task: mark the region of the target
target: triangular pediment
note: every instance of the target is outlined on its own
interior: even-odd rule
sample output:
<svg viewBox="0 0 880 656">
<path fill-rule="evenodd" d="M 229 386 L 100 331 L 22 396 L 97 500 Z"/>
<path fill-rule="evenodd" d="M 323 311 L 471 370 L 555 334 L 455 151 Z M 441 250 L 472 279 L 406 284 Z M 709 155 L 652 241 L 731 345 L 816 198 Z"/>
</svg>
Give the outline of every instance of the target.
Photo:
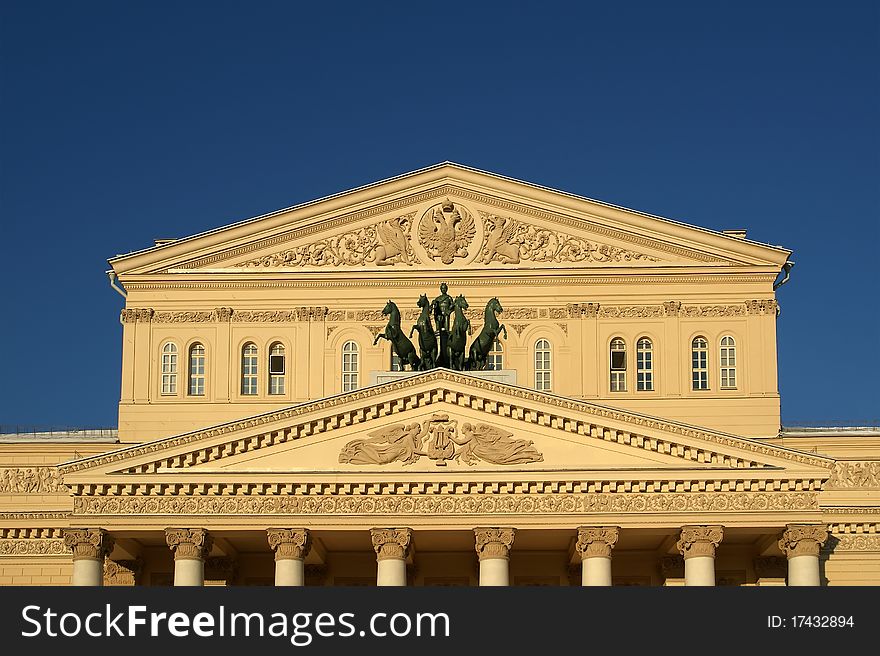
<svg viewBox="0 0 880 656">
<path fill-rule="evenodd" d="M 239 472 L 252 481 L 345 478 L 379 481 L 386 475 L 411 476 L 420 481 L 449 476 L 466 478 L 474 472 L 519 472 L 541 480 L 586 471 L 595 476 L 635 480 L 645 476 L 671 476 L 677 480 L 722 475 L 738 482 L 755 477 L 790 475 L 815 479 L 827 478 L 832 460 L 688 425 L 493 382 L 474 376 L 440 369 L 365 389 L 61 465 L 65 484 L 73 486 L 125 480 L 174 480 L 225 481 Z"/>
<path fill-rule="evenodd" d="M 398 273 L 423 270 L 472 269 L 476 271 L 540 269 L 639 268 L 755 266 L 780 267 L 790 252 L 650 215 L 456 165 L 445 163 L 399 177 L 110 260 L 119 275 L 221 272 L 227 274 L 303 271 L 340 272 L 368 269 Z"/>
</svg>

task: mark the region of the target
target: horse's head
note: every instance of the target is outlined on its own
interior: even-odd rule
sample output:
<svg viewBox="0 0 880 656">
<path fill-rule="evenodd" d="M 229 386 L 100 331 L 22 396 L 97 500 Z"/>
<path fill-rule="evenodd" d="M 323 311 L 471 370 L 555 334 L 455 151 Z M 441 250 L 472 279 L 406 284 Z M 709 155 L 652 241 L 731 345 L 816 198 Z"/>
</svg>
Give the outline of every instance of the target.
<svg viewBox="0 0 880 656">
<path fill-rule="evenodd" d="M 388 301 L 382 312 L 383 315 L 387 315 L 391 314 L 394 309 L 396 309 L 396 305 L 390 300 L 388 300 Z"/>
<path fill-rule="evenodd" d="M 463 295 L 459 295 L 454 301 L 454 305 L 461 310 L 465 310 L 469 308 L 469 305 L 466 299 Z"/>
<path fill-rule="evenodd" d="M 429 302 L 426 294 L 421 294 L 418 301 L 416 306 L 423 308 L 428 306 Z"/>
<path fill-rule="evenodd" d="M 500 302 L 497 297 L 492 297 L 487 304 L 487 308 L 499 313 L 504 311 L 502 306 Z"/>
</svg>

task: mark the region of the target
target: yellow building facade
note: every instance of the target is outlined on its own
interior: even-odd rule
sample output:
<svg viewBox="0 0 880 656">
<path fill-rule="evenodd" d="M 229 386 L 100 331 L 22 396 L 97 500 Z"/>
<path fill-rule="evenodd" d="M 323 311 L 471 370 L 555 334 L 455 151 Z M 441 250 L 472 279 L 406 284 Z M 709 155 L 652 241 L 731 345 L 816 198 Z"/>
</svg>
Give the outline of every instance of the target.
<svg viewBox="0 0 880 656">
<path fill-rule="evenodd" d="M 788 270 L 789 250 L 747 240 L 743 231 L 716 232 L 448 163 L 111 259 L 111 282 L 126 298 L 122 314 L 122 372 L 118 432 L 0 437 L 0 584 L 461 585 L 798 585 L 880 583 L 880 433 L 869 429 L 781 430 L 776 362 L 777 286 Z M 469 322 L 468 346 L 496 319 L 504 326 L 483 371 L 401 370 L 387 339 L 390 301 L 399 309 L 400 327 L 419 353 L 419 333 L 410 329 L 430 316 L 442 282 L 461 311 L 449 321 L 457 327 Z"/>
</svg>

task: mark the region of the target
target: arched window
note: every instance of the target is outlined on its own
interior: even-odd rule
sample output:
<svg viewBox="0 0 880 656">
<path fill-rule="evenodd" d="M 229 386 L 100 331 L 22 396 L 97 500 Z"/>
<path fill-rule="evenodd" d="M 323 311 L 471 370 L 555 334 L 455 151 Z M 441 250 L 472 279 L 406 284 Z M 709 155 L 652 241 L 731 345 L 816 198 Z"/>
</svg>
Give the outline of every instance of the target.
<svg viewBox="0 0 880 656">
<path fill-rule="evenodd" d="M 359 355 L 359 348 L 357 343 L 353 341 L 348 341 L 343 345 L 342 352 L 342 392 L 348 392 L 358 389 Z"/>
<path fill-rule="evenodd" d="M 610 344 L 610 390 L 613 392 L 619 392 L 626 391 L 626 346 L 623 338 L 613 338 Z"/>
<path fill-rule="evenodd" d="M 286 372 L 285 351 L 283 344 L 276 342 L 270 347 L 269 362 L 269 395 L 283 395 L 285 392 L 285 376 Z"/>
<path fill-rule="evenodd" d="M 720 346 L 720 383 L 722 389 L 736 389 L 736 348 L 735 339 L 731 336 L 726 336 L 721 339 Z"/>
<path fill-rule="evenodd" d="M 643 337 L 637 341 L 637 391 L 653 391 L 653 346 L 652 342 L 649 338 Z"/>
<path fill-rule="evenodd" d="M 695 390 L 709 390 L 708 369 L 708 344 L 707 339 L 701 336 L 695 338 L 692 342 L 692 388 Z"/>
<path fill-rule="evenodd" d="M 173 395 L 177 393 L 178 352 L 175 344 L 170 342 L 165 344 L 162 350 L 161 371 L 161 394 L 166 395 Z"/>
<path fill-rule="evenodd" d="M 487 370 L 499 370 L 503 369 L 503 347 L 500 341 L 496 339 L 487 355 Z"/>
<path fill-rule="evenodd" d="M 205 348 L 201 343 L 197 343 L 190 346 L 189 359 L 189 396 L 205 396 Z"/>
<path fill-rule="evenodd" d="M 551 387 L 551 349 L 550 342 L 545 339 L 539 339 L 535 345 L 535 389 L 541 391 L 550 391 Z"/>
<path fill-rule="evenodd" d="M 241 395 L 256 395 L 258 392 L 258 351 L 256 345 L 252 343 L 249 343 L 244 346 L 242 351 L 241 372 Z"/>
</svg>

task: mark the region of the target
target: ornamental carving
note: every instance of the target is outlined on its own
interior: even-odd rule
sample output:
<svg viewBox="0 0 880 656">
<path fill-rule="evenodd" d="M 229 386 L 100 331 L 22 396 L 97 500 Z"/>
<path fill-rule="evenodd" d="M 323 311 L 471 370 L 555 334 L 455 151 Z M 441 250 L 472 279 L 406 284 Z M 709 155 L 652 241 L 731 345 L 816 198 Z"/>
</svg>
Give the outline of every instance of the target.
<svg viewBox="0 0 880 656">
<path fill-rule="evenodd" d="M 143 567 L 143 560 L 139 558 L 134 560 L 123 560 L 115 561 L 108 558 L 104 560 L 103 575 L 103 584 L 106 586 L 132 586 L 137 585 L 140 574 Z"/>
<path fill-rule="evenodd" d="M 670 317 L 675 317 L 679 316 L 682 304 L 678 301 L 667 301 L 663 303 L 664 315 Z"/>
<path fill-rule="evenodd" d="M 447 197 L 443 202 L 430 208 L 424 213 L 419 222 L 418 231 L 419 242 L 432 260 L 440 259 L 443 264 L 447 265 L 452 264 L 456 258 L 465 258 L 469 256 L 468 248 L 476 234 L 476 226 L 473 216 L 463 205 L 453 203 Z"/>
<path fill-rule="evenodd" d="M 834 552 L 843 551 L 865 551 L 880 552 L 880 535 L 876 534 L 862 535 L 835 535 L 836 543 L 834 546 Z"/>
<path fill-rule="evenodd" d="M 827 525 L 809 525 L 789 524 L 778 541 L 778 546 L 788 558 L 805 555 L 818 556 L 821 545 L 825 543 L 828 537 Z"/>
<path fill-rule="evenodd" d="M 680 555 L 671 555 L 669 556 L 665 556 L 660 559 L 660 569 L 663 577 L 667 579 L 684 578 L 684 558 Z"/>
<path fill-rule="evenodd" d="M 297 321 L 301 315 L 297 312 L 292 310 L 282 311 L 258 311 L 238 310 L 233 313 L 234 321 L 245 323 L 285 323 Z"/>
<path fill-rule="evenodd" d="M 664 316 L 662 306 L 604 306 L 598 309 L 598 316 L 604 318 L 645 318 L 660 317 Z"/>
<path fill-rule="evenodd" d="M 214 313 L 217 321 L 223 322 L 227 322 L 231 319 L 233 312 L 232 308 L 228 307 L 220 307 L 214 309 Z"/>
<path fill-rule="evenodd" d="M 64 492 L 68 490 L 62 485 L 60 471 L 54 467 L 29 467 L 25 468 L 0 468 L 0 493 L 48 493 Z"/>
<path fill-rule="evenodd" d="M 576 551 L 581 554 L 582 559 L 594 557 L 600 557 L 611 558 L 611 552 L 617 541 L 619 536 L 619 527 L 580 527 L 578 530 L 578 538 L 575 547 Z"/>
<path fill-rule="evenodd" d="M 518 336 L 520 336 L 524 329 L 525 330 L 528 326 L 528 324 L 522 324 L 516 323 L 518 324 L 510 324 L 512 329 L 515 331 Z"/>
<path fill-rule="evenodd" d="M 747 313 L 745 305 L 741 304 L 733 305 L 711 305 L 689 306 L 683 306 L 680 311 L 680 316 L 685 317 L 718 317 L 745 316 Z"/>
<path fill-rule="evenodd" d="M 213 322 L 217 319 L 214 311 L 184 311 L 182 312 L 157 312 L 154 317 L 154 322 L 159 323 L 202 323 Z"/>
<path fill-rule="evenodd" d="M 150 322 L 154 314 L 153 308 L 129 308 L 121 310 L 120 319 L 122 323 Z"/>
<path fill-rule="evenodd" d="M 69 552 L 63 539 L 0 539 L 0 556 L 7 555 L 52 556 L 64 555 Z"/>
<path fill-rule="evenodd" d="M 774 299 L 766 299 L 764 300 L 751 300 L 744 302 L 749 315 L 771 315 L 775 316 L 778 312 L 778 302 Z"/>
<path fill-rule="evenodd" d="M 303 560 L 308 554 L 311 547 L 311 538 L 308 529 L 268 529 L 267 532 L 268 543 L 275 554 L 275 561 L 292 559 Z"/>
<path fill-rule="evenodd" d="M 875 488 L 880 487 L 880 461 L 839 461 L 834 464 L 831 476 L 828 482 L 828 487 L 841 488 Z"/>
<path fill-rule="evenodd" d="M 213 543 L 213 539 L 205 529 L 170 529 L 165 530 L 166 542 L 173 552 L 175 560 L 196 559 L 204 559 L 210 553 Z"/>
<path fill-rule="evenodd" d="M 432 484 L 423 484 L 424 493 L 363 495 L 353 486 L 350 494 L 311 494 L 299 496 L 273 495 L 264 496 L 128 497 L 113 498 L 99 497 L 88 498 L 74 497 L 74 515 L 212 515 L 454 515 L 495 514 L 554 515 L 577 513 L 625 513 L 762 512 L 818 510 L 817 493 L 748 492 L 711 494 L 701 493 L 516 493 L 513 485 L 493 493 L 455 494 L 439 494 L 431 492 Z M 490 488 L 492 483 L 483 483 L 483 488 Z"/>
<path fill-rule="evenodd" d="M 586 262 L 603 262 L 657 261 L 657 258 L 641 253 L 604 244 L 600 244 L 564 233 L 527 224 L 512 218 L 480 212 L 484 227 L 484 239 L 478 259 L 483 265 L 495 262 L 503 264 L 516 264 L 524 261 L 565 263 Z"/>
<path fill-rule="evenodd" d="M 509 559 L 509 551 L 512 546 L 515 536 L 516 530 L 513 528 L 495 528 L 481 527 L 474 529 L 475 537 L 475 547 L 479 560 L 497 558 Z"/>
<path fill-rule="evenodd" d="M 373 528 L 371 531 L 371 538 L 374 549 L 377 555 L 377 560 L 394 559 L 405 559 L 411 546 L 412 536 L 412 530 L 408 528 L 401 528 L 387 529 Z"/>
<path fill-rule="evenodd" d="M 567 304 L 566 309 L 569 318 L 578 318 L 582 317 L 589 318 L 596 318 L 598 315 L 599 307 L 598 303 L 581 303 L 577 304 Z"/>
<path fill-rule="evenodd" d="M 405 465 L 416 463 L 423 456 L 435 461 L 436 466 L 446 466 L 448 461 L 453 460 L 468 465 L 474 465 L 481 461 L 502 465 L 520 464 L 543 461 L 543 455 L 533 447 L 533 441 L 512 438 L 513 434 L 488 424 L 463 424 L 459 430 L 457 420 L 451 420 L 447 414 L 434 414 L 431 418 L 420 423 L 396 424 L 368 433 L 369 437 L 352 440 L 344 446 L 339 456 L 339 462 L 353 464 L 387 464 L 398 461 Z"/>
<path fill-rule="evenodd" d="M 420 261 L 412 249 L 409 236 L 414 212 L 352 231 L 300 245 L 288 250 L 239 263 L 236 267 L 253 268 L 303 267 L 310 266 L 320 267 L 363 266 L 374 262 L 377 266 L 393 264 L 398 262 L 409 265 Z"/>
<path fill-rule="evenodd" d="M 681 529 L 680 539 L 676 542 L 676 547 L 685 559 L 696 557 L 715 557 L 715 551 L 723 536 L 723 526 L 686 526 Z"/>
<path fill-rule="evenodd" d="M 73 560 L 85 559 L 102 560 L 113 550 L 114 539 L 103 529 L 64 529 L 63 534 L 63 540 L 66 547 L 73 551 Z"/>
</svg>

